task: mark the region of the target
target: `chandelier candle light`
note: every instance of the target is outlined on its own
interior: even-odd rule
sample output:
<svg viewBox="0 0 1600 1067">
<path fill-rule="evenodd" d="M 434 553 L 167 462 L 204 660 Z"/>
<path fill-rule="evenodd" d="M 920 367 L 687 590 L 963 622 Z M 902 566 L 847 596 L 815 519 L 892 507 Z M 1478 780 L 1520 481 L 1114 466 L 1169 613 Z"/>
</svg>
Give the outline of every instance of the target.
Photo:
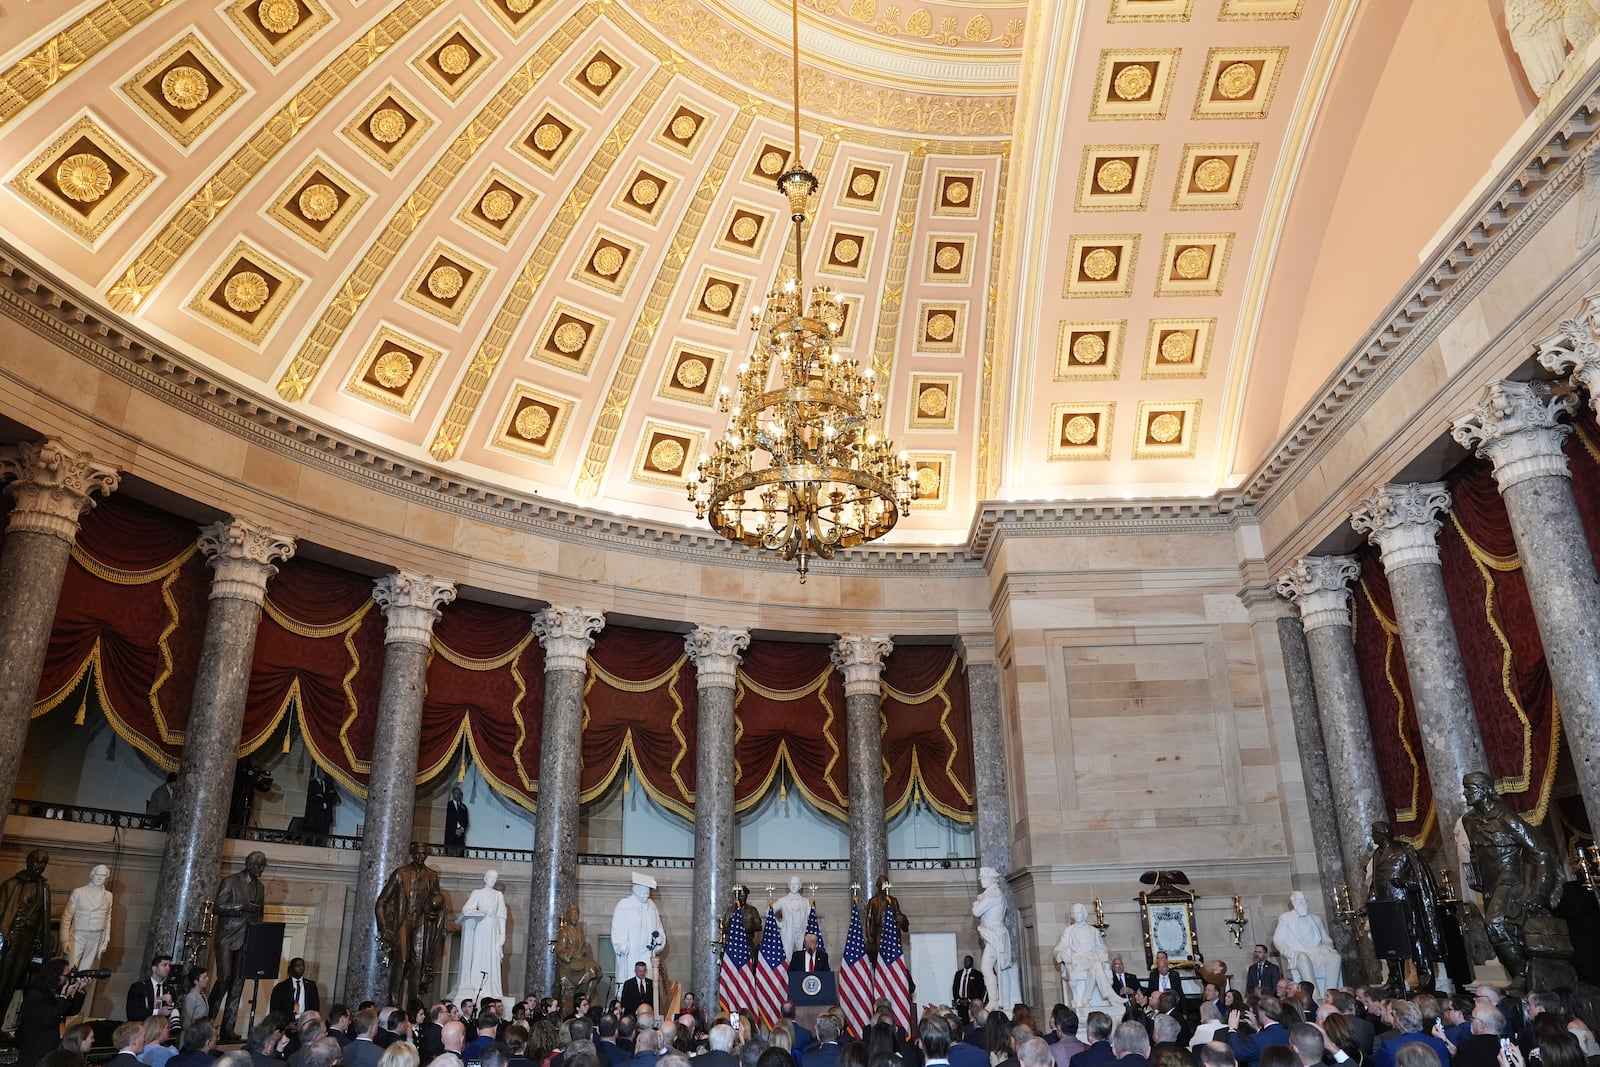
<svg viewBox="0 0 1600 1067">
<path fill-rule="evenodd" d="M 736 393 L 722 386 L 718 407 L 731 415 L 726 434 L 698 464 L 698 478 L 687 482 L 688 498 L 718 534 L 737 543 L 774 552 L 796 563 L 803 584 L 812 559 L 883 537 L 911 507 L 910 462 L 873 429 L 884 411 L 872 370 L 842 356 L 833 346 L 844 321 L 843 305 L 827 285 L 814 285 L 806 298 L 802 270 L 807 207 L 820 182 L 800 161 L 798 0 L 793 0 L 794 161 L 775 183 L 790 205 L 793 262 L 783 264 L 764 306 L 750 315 L 755 339 L 748 361 L 738 368 Z"/>
</svg>

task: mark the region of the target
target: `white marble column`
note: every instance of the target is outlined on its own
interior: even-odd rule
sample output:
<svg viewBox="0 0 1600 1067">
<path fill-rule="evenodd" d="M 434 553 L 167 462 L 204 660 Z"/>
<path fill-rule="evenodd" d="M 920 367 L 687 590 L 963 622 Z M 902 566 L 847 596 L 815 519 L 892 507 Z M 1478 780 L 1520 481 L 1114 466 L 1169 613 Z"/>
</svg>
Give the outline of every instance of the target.
<svg viewBox="0 0 1600 1067">
<path fill-rule="evenodd" d="M 1365 868 L 1372 824 L 1389 818 L 1380 782 L 1352 639 L 1349 583 L 1359 575 L 1359 566 L 1352 556 L 1306 556 L 1294 562 L 1277 581 L 1278 593 L 1294 603 L 1300 613 L 1330 776 L 1330 785 L 1348 884 L 1353 899 L 1366 900 Z M 1369 938 L 1357 939 L 1364 971 L 1371 977 L 1379 974 Z"/>
<path fill-rule="evenodd" d="M 419 738 L 433 628 L 443 608 L 456 598 L 456 584 L 430 575 L 401 570 L 376 580 L 373 597 L 386 616 L 384 663 L 369 773 L 360 863 L 357 874 L 345 991 L 346 1002 L 353 1004 L 369 999 L 382 1003 L 387 993 L 389 976 L 376 941 L 375 904 L 390 873 L 407 861 L 413 830 Z"/>
<path fill-rule="evenodd" d="M 1004 877 L 1011 871 L 1011 822 L 1009 810 L 1004 748 L 1002 704 L 993 635 L 962 635 L 957 638 L 957 650 L 966 667 L 970 721 L 970 741 L 974 771 L 975 851 L 979 867 L 992 867 Z"/>
<path fill-rule="evenodd" d="M 88 453 L 75 451 L 56 439 L 0 447 L 0 481 L 10 481 L 6 488 L 13 501 L 0 562 L 0 700 L 0 826 L 11 801 L 63 581 L 81 517 L 94 507 L 93 494 L 107 495 L 120 484 L 117 470 Z"/>
<path fill-rule="evenodd" d="M 544 705 L 530 903 L 524 992 L 537 995 L 554 995 L 556 980 L 554 948 L 561 914 L 576 900 L 576 883 L 583 690 L 587 673 L 587 655 L 605 622 L 604 613 L 582 607 L 551 606 L 534 614 L 534 630 L 545 652 Z"/>
<path fill-rule="evenodd" d="M 738 667 L 751 638 L 748 630 L 719 626 L 699 626 L 686 637 L 685 648 L 696 668 L 698 697 L 695 813 L 695 865 L 692 901 L 691 944 L 691 988 L 700 1004 L 717 1005 L 719 984 L 719 919 L 731 902 L 737 838 L 734 805 L 734 702 Z"/>
<path fill-rule="evenodd" d="M 143 960 L 164 952 L 180 958 L 185 931 L 203 928 L 203 903 L 213 895 L 221 874 L 221 863 L 255 642 L 268 581 L 277 571 L 276 563 L 293 557 L 296 542 L 288 535 L 248 519 L 237 517 L 201 528 L 198 544 L 213 572 L 203 642 L 184 738 L 177 791 L 173 804 L 157 883 L 170 889 L 154 895 Z"/>
<path fill-rule="evenodd" d="M 1444 585 L 1437 538 L 1442 525 L 1438 516 L 1451 508 L 1451 498 L 1443 483 L 1384 484 L 1350 513 L 1352 526 L 1379 548 L 1392 598 L 1438 820 L 1440 853 L 1446 866 L 1460 872 L 1462 858 L 1456 854 L 1455 829 L 1465 810 L 1461 785 L 1464 774 L 1489 768 Z"/>
<path fill-rule="evenodd" d="M 1584 803 L 1592 821 L 1600 818 L 1600 654 L 1600 583 L 1571 488 L 1571 474 L 1561 444 L 1572 429 L 1560 420 L 1576 411 L 1577 399 L 1570 389 L 1549 383 L 1501 381 L 1489 384 L 1473 411 L 1453 422 L 1454 440 L 1490 460 L 1507 512 L 1559 705 L 1562 723 Z"/>
<path fill-rule="evenodd" d="M 847 786 L 852 880 L 861 886 L 862 898 L 870 897 L 875 890 L 877 878 L 888 873 L 887 834 L 882 763 L 881 672 L 884 657 L 893 649 L 890 637 L 881 635 L 842 635 L 835 643 L 830 656 L 843 674 L 846 699 Z"/>
</svg>

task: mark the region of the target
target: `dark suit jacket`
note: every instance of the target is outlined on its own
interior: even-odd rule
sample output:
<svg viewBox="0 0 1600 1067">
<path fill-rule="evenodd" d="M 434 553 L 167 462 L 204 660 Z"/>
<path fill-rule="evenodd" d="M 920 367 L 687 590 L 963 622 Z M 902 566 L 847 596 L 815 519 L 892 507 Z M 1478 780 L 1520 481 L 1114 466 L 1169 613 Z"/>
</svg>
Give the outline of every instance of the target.
<svg viewBox="0 0 1600 1067">
<path fill-rule="evenodd" d="M 1364 1017 L 1358 1016 L 1347 1016 L 1354 1032 L 1360 1050 L 1368 1057 L 1372 1055 L 1376 1032 L 1372 1023 Z M 1495 1055 L 1490 1055 L 1491 1063 L 1488 1067 L 1494 1067 L 1493 1062 Z M 1496 1042 L 1495 1056 L 1498 1052 L 1498 1045 Z"/>
<path fill-rule="evenodd" d="M 345 1047 L 353 1041 L 353 1037 L 345 1030 L 337 1028 L 329 1027 L 327 1031 L 327 1036 L 333 1037 L 338 1041 L 341 1047 Z"/>
<path fill-rule="evenodd" d="M 953 977 L 951 995 L 952 1001 L 961 999 L 961 986 L 963 975 L 967 975 L 967 991 L 966 998 L 970 1000 L 985 1001 L 987 994 L 986 984 L 982 971 L 977 968 L 962 968 L 957 971 Z"/>
<path fill-rule="evenodd" d="M 1182 988 L 1182 972 L 1175 968 L 1171 968 L 1167 976 L 1171 990 L 1179 997 L 1180 1005 L 1186 1002 L 1186 997 Z M 1152 969 L 1143 987 L 1145 991 L 1152 1001 L 1152 1011 L 1154 1007 L 1153 1002 L 1159 991 L 1159 971 Z"/>
<path fill-rule="evenodd" d="M 1235 1032 L 1226 1033 L 1226 1040 L 1233 1052 L 1240 1067 L 1249 1067 L 1257 1062 L 1265 1048 L 1275 1045 L 1287 1046 L 1289 1042 L 1288 1029 L 1277 1023 L 1270 1023 L 1266 1028 L 1254 1035 L 1246 1038 Z"/>
<path fill-rule="evenodd" d="M 640 1004 L 648 1002 L 653 1003 L 653 980 L 648 978 L 642 980 L 642 990 L 640 986 L 641 980 L 633 976 L 623 983 L 619 998 L 623 1011 L 629 1014 L 635 1014 Z"/>
<path fill-rule="evenodd" d="M 269 1011 L 278 1012 L 294 1017 L 293 1006 L 293 984 L 291 979 L 285 978 L 274 985 L 269 1000 Z M 302 987 L 302 1011 L 320 1011 L 320 999 L 315 981 L 304 977 L 301 981 Z"/>
<path fill-rule="evenodd" d="M 1088 1048 L 1074 1056 L 1069 1063 L 1069 1067 L 1098 1067 L 1118 1062 L 1117 1058 L 1108 1041 L 1103 1040 L 1092 1043 Z"/>
<path fill-rule="evenodd" d="M 989 1056 L 982 1048 L 974 1044 L 963 1041 L 951 1044 L 948 1055 L 952 1067 L 989 1067 Z"/>
<path fill-rule="evenodd" d="M 348 1067 L 376 1067 L 382 1056 L 382 1049 L 376 1042 L 357 1038 L 344 1048 L 342 1063 Z"/>
<path fill-rule="evenodd" d="M 1180 997 L 1180 1006 L 1174 1009 L 1172 1014 L 1179 1024 L 1180 1028 L 1179 1035 L 1175 1043 L 1186 1051 L 1194 1035 L 1194 1028 L 1189 1022 L 1183 1010 Z M 1155 1055 L 1152 1051 L 1152 1060 Z"/>
<path fill-rule="evenodd" d="M 463 843 L 467 831 L 470 825 L 470 812 L 464 803 L 458 803 L 452 798 L 447 804 L 445 828 L 446 843 L 455 845 Z"/>
<path fill-rule="evenodd" d="M 791 955 L 788 967 L 789 972 L 803 972 L 805 968 L 805 952 L 802 948 Z M 829 958 L 825 950 L 816 952 L 815 971 L 830 971 Z"/>
<path fill-rule="evenodd" d="M 1135 1053 L 1131 1053 L 1126 1056 L 1120 1058 L 1116 1060 L 1118 1067 L 1151 1067 L 1151 1060 L 1144 1056 Z"/>
<path fill-rule="evenodd" d="M 830 1042 L 816 1046 L 805 1053 L 801 1061 L 802 1067 L 835 1067 L 840 1051 L 840 1045 L 836 1042 Z"/>
<path fill-rule="evenodd" d="M 709 1050 L 693 1058 L 693 1062 L 698 1065 L 703 1064 L 707 1067 L 739 1067 L 739 1058 L 729 1053 L 716 1050 Z"/>
<path fill-rule="evenodd" d="M 1153 1046 L 1150 1058 L 1152 1062 L 1156 1059 L 1162 1050 L 1174 1050 L 1181 1056 L 1185 1062 L 1194 1063 L 1196 1058 L 1186 1044 L 1163 1042 Z"/>
<path fill-rule="evenodd" d="M 1456 1053 L 1451 1060 L 1452 1067 L 1496 1067 L 1499 1050 L 1499 1037 L 1487 1034 L 1481 1035 L 1474 1034 L 1467 1037 L 1457 1045 Z"/>
<path fill-rule="evenodd" d="M 1281 970 L 1277 965 L 1269 961 L 1258 963 L 1252 961 L 1246 968 L 1242 978 L 1244 987 L 1243 992 L 1247 997 L 1261 987 L 1266 987 L 1270 994 L 1276 995 L 1277 984 L 1281 977 Z"/>
<path fill-rule="evenodd" d="M 141 1021 L 149 1017 L 153 1012 L 155 994 L 150 977 L 146 977 L 130 987 L 126 999 L 126 1020 L 131 1021 Z M 164 982 L 161 987 L 164 993 L 172 992 Z"/>
<path fill-rule="evenodd" d="M 429 1062 L 443 1051 L 442 1038 L 442 1026 L 429 1020 L 423 1024 L 418 1035 L 418 1046 L 423 1064 Z"/>
<path fill-rule="evenodd" d="M 1120 974 L 1112 971 L 1112 988 L 1119 993 L 1124 993 L 1128 990 L 1143 988 L 1137 976 L 1124 971 Z"/>
</svg>

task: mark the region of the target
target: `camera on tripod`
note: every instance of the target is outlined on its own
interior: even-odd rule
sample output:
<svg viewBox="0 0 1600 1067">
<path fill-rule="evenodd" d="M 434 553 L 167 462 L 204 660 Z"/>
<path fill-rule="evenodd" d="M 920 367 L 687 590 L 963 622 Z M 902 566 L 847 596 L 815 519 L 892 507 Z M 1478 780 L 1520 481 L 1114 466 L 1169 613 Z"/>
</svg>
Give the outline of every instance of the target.
<svg viewBox="0 0 1600 1067">
<path fill-rule="evenodd" d="M 108 969 L 84 969 L 80 970 L 70 970 L 65 977 L 68 983 L 86 979 L 107 980 L 112 977 L 112 971 Z"/>
</svg>

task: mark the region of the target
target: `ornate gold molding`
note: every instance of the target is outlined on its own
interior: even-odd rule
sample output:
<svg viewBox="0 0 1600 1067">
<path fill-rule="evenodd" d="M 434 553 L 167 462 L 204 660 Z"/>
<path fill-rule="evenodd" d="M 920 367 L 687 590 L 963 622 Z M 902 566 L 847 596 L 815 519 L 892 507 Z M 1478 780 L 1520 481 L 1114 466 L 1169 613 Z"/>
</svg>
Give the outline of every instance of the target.
<svg viewBox="0 0 1600 1067">
<path fill-rule="evenodd" d="M 32 54 L 18 61 L 0 76 L 0 126 L 14 119 L 74 71 L 157 11 L 166 6 L 172 0 L 108 0 L 85 17 L 51 38 Z"/>
</svg>

